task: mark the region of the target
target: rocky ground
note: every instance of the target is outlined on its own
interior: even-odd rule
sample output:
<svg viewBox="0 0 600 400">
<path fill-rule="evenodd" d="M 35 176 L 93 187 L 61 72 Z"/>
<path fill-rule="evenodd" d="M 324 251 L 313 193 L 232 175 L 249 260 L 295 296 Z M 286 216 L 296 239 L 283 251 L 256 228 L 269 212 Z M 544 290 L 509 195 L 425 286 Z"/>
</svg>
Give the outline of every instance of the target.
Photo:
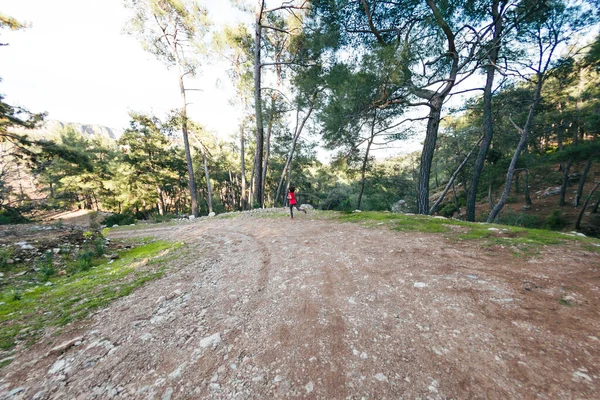
<svg viewBox="0 0 600 400">
<path fill-rule="evenodd" d="M 60 336 L 47 336 L 38 344 L 17 354 L 14 362 L 0 371 L 0 398 L 23 399 L 176 399 L 317 398 L 321 399 L 476 398 L 600 398 L 600 256 L 579 247 L 545 248 L 542 253 L 528 258 L 514 256 L 509 249 L 498 247 L 483 248 L 477 241 L 456 242 L 433 234 L 393 232 L 384 226 L 371 228 L 328 220 L 311 213 L 298 215 L 295 220 L 247 215 L 117 231 L 112 237 L 150 236 L 187 243 L 170 262 L 168 273 L 94 315 L 90 320 L 70 325 Z"/>
</svg>

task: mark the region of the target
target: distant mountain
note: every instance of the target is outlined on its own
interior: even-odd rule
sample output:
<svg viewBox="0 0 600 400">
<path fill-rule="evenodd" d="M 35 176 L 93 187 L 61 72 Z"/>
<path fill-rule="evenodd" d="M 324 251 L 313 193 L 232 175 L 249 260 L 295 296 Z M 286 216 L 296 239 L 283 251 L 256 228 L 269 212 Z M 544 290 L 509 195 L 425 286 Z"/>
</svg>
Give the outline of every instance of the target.
<svg viewBox="0 0 600 400">
<path fill-rule="evenodd" d="M 92 137 L 97 136 L 107 138 L 113 140 L 117 140 L 123 132 L 122 130 L 115 129 L 100 125 L 85 124 L 77 123 L 69 123 L 53 120 L 46 120 L 38 128 L 30 130 L 20 129 L 12 129 L 13 132 L 30 136 L 45 137 L 50 137 L 68 126 L 71 127 L 84 136 L 88 136 Z"/>
</svg>

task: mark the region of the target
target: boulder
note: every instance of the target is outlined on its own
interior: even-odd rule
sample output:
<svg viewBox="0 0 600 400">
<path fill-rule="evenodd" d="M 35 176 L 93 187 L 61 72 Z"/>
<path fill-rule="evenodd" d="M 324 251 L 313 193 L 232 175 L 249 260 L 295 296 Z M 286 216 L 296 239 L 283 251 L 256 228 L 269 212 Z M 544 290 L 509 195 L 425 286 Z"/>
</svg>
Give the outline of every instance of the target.
<svg viewBox="0 0 600 400">
<path fill-rule="evenodd" d="M 407 207 L 406 202 L 406 201 L 401 199 L 393 204 L 392 203 L 391 210 L 392 212 L 397 213 L 403 213 L 405 212 Z"/>
</svg>

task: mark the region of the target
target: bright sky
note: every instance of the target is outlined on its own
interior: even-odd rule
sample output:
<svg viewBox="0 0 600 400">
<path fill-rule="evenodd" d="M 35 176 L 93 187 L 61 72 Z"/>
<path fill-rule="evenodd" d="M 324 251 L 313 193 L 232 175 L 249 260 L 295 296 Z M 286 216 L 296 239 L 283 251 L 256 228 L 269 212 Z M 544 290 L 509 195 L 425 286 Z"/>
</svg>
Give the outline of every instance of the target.
<svg viewBox="0 0 600 400">
<path fill-rule="evenodd" d="M 120 129 L 127 128 L 129 120 L 128 111 L 153 112 L 159 117 L 164 117 L 168 111 L 180 106 L 178 83 L 175 71 L 170 71 L 150 53 L 145 52 L 135 38 L 122 33 L 129 11 L 123 7 L 123 0 L 0 0 L 0 12 L 30 25 L 27 29 L 13 32 L 6 29 L 0 32 L 0 42 L 10 44 L 0 47 L 0 90 L 9 104 L 20 105 L 34 112 L 48 111 L 48 119 L 89 124 L 98 124 Z M 230 105 L 234 92 L 225 73 L 226 65 L 214 63 L 205 67 L 198 79 L 188 81 L 187 87 L 202 89 L 202 92 L 188 92 L 189 116 L 223 138 L 235 132 L 238 120 L 236 110 Z M 231 8 L 228 0 L 202 0 L 203 4 L 208 8 L 210 17 L 217 26 L 226 22 L 231 24 L 243 17 L 240 12 Z"/>
</svg>

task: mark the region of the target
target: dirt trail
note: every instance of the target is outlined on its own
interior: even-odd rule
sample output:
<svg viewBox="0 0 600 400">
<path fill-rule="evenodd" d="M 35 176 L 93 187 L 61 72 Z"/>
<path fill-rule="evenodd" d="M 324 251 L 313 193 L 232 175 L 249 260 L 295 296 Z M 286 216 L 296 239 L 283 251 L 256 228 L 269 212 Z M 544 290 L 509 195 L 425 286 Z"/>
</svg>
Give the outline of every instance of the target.
<svg viewBox="0 0 600 400">
<path fill-rule="evenodd" d="M 114 236 L 150 236 L 186 242 L 163 279 L 153 281 L 60 336 L 23 351 L 12 364 L 2 370 L 0 397 L 47 399 L 176 399 L 317 398 L 321 399 L 474 398 L 600 398 L 600 260 L 597 254 L 580 250 L 550 249 L 533 259 L 517 258 L 504 248 L 481 249 L 475 242 L 456 243 L 435 235 L 393 232 L 384 227 L 368 228 L 299 215 L 292 223 L 282 218 L 239 217 L 120 232 Z M 69 347 L 62 354 L 48 351 L 63 342 Z M 559 304 L 565 297 L 572 306 Z"/>
</svg>

